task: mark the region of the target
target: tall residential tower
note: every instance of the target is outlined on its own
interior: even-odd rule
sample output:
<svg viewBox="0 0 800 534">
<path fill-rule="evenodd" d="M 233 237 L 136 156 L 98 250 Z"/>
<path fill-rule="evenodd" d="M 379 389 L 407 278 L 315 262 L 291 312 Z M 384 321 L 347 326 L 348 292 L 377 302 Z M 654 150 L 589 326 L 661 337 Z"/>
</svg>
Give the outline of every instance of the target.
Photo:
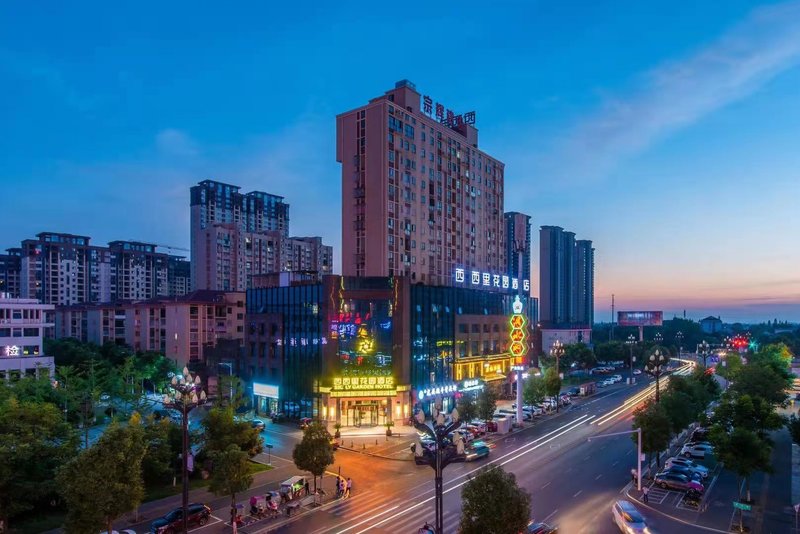
<svg viewBox="0 0 800 534">
<path fill-rule="evenodd" d="M 544 325 L 552 327 L 568 327 L 573 326 L 590 327 L 593 323 L 594 278 L 594 251 L 591 240 L 575 240 L 575 234 L 557 226 L 542 226 L 540 230 L 540 320 Z"/>
</svg>

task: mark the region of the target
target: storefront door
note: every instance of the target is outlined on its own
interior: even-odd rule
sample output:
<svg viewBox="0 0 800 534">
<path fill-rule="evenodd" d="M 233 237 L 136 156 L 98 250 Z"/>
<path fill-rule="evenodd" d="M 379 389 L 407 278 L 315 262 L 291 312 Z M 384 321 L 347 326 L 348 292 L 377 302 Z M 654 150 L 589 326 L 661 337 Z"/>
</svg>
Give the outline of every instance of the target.
<svg viewBox="0 0 800 534">
<path fill-rule="evenodd" d="M 362 427 L 373 427 L 383 424 L 385 420 L 385 415 L 383 412 L 383 408 L 378 401 L 357 401 L 350 404 L 346 412 L 346 416 L 343 422 L 345 426 Z"/>
</svg>

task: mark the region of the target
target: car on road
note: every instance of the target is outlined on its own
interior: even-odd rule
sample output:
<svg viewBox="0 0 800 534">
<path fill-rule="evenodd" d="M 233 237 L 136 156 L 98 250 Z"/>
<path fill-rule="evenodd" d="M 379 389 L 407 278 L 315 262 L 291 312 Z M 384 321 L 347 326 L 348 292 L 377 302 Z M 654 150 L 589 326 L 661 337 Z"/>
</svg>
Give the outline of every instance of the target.
<svg viewBox="0 0 800 534">
<path fill-rule="evenodd" d="M 262 430 L 265 428 L 265 424 L 262 420 L 258 419 L 253 419 L 252 421 L 251 419 L 251 424 L 252 428 L 256 428 L 260 430 Z"/>
<path fill-rule="evenodd" d="M 702 478 L 707 478 L 710 470 L 706 467 L 690 459 L 684 457 L 676 456 L 669 459 L 665 462 L 665 467 L 680 466 L 687 467 L 695 470 L 701 473 Z"/>
<path fill-rule="evenodd" d="M 642 374 L 642 370 L 640 369 L 634 369 L 633 372 L 634 375 L 640 375 Z"/>
<path fill-rule="evenodd" d="M 580 388 L 578 387 L 572 387 L 566 392 L 571 396 L 576 396 L 580 395 Z"/>
<path fill-rule="evenodd" d="M 490 453 L 491 449 L 485 442 L 481 441 L 476 441 L 468 447 L 465 452 L 465 461 L 469 462 L 472 461 L 487 457 Z"/>
<path fill-rule="evenodd" d="M 599 388 L 604 388 L 608 386 L 609 385 L 607 381 L 603 380 L 604 381 L 600 381 L 596 382 L 596 387 Z"/>
<path fill-rule="evenodd" d="M 178 508 L 171 511 L 164 516 L 155 520 L 151 524 L 151 533 L 156 534 L 176 534 L 183 531 L 183 508 Z M 187 522 L 189 527 L 202 526 L 207 524 L 211 515 L 211 509 L 206 505 L 199 503 L 193 503 L 188 505 L 188 513 Z"/>
<path fill-rule="evenodd" d="M 688 458 L 698 458 L 702 459 L 709 455 L 713 454 L 713 447 L 709 444 L 700 443 L 698 444 L 694 444 L 686 443 L 681 449 L 679 454 Z"/>
<path fill-rule="evenodd" d="M 610 386 L 615 384 L 615 381 L 612 379 L 605 379 L 607 380 L 603 381 L 606 386 Z"/>
<path fill-rule="evenodd" d="M 616 374 L 612 376 L 612 379 L 617 383 L 622 381 L 623 379 L 621 375 L 617 374 Z"/>
<path fill-rule="evenodd" d="M 531 521 L 527 527 L 526 534 L 558 534 L 558 528 L 554 526 L 549 525 L 543 522 L 537 522 Z"/>
<path fill-rule="evenodd" d="M 685 475 L 677 473 L 667 472 L 659 472 L 654 478 L 654 483 L 664 489 L 672 489 L 684 491 L 691 489 L 703 493 L 704 491 L 704 486 L 700 483 L 692 480 Z"/>
<path fill-rule="evenodd" d="M 281 412 L 277 413 L 272 413 L 271 418 L 273 423 L 279 423 L 283 422 L 286 418 L 285 414 Z"/>
<path fill-rule="evenodd" d="M 650 533 L 645 520 L 641 514 L 631 502 L 624 500 L 616 501 L 612 507 L 612 519 L 621 531 L 627 534 L 648 534 Z"/>
</svg>

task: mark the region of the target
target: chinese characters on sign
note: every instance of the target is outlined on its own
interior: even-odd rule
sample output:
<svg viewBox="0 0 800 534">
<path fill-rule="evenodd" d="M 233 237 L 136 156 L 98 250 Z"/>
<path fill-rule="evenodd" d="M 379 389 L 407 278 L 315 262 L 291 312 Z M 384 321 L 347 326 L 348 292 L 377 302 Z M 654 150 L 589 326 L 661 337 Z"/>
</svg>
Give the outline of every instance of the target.
<svg viewBox="0 0 800 534">
<path fill-rule="evenodd" d="M 394 377 L 390 376 L 382 376 L 352 377 L 345 376 L 343 377 L 335 377 L 333 380 L 333 391 L 362 391 L 391 390 L 395 389 Z"/>
<path fill-rule="evenodd" d="M 507 289 L 518 290 L 520 286 L 519 279 L 506 275 L 502 275 L 472 270 L 470 273 L 471 284 L 476 286 L 491 287 L 497 289 Z M 457 284 L 466 284 L 466 269 L 459 267 L 455 269 L 454 279 Z M 530 289 L 530 281 L 525 278 L 522 282 L 522 289 L 527 293 Z"/>
<path fill-rule="evenodd" d="M 430 96 L 425 95 L 423 98 L 422 112 L 428 116 L 434 118 L 444 125 L 452 128 L 467 124 L 471 125 L 475 124 L 476 119 L 475 112 L 471 111 L 466 113 L 457 115 L 450 109 L 445 109 L 443 105 L 437 102 L 434 107 L 434 102 Z"/>
<path fill-rule="evenodd" d="M 513 313 L 509 321 L 510 327 L 510 331 L 509 335 L 510 341 L 509 350 L 514 357 L 523 357 L 528 350 L 524 342 L 525 336 L 525 327 L 526 321 L 525 317 L 522 313 L 523 307 L 518 295 L 513 304 Z"/>
</svg>

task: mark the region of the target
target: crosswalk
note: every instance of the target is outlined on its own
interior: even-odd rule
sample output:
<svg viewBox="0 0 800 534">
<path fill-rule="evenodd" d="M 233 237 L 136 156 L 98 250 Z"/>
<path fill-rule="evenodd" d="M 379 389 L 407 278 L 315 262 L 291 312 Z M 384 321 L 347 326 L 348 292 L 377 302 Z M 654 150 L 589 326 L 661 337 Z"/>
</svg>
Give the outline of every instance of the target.
<svg viewBox="0 0 800 534">
<path fill-rule="evenodd" d="M 434 501 L 400 501 L 379 493 L 366 491 L 336 502 L 325 509 L 327 513 L 337 518 L 336 527 L 323 529 L 315 534 L 359 534 L 363 532 L 383 532 L 395 534 L 415 533 L 427 522 L 434 524 L 435 518 Z M 444 510 L 443 527 L 444 532 L 457 532 L 460 519 L 460 510 Z"/>
</svg>

